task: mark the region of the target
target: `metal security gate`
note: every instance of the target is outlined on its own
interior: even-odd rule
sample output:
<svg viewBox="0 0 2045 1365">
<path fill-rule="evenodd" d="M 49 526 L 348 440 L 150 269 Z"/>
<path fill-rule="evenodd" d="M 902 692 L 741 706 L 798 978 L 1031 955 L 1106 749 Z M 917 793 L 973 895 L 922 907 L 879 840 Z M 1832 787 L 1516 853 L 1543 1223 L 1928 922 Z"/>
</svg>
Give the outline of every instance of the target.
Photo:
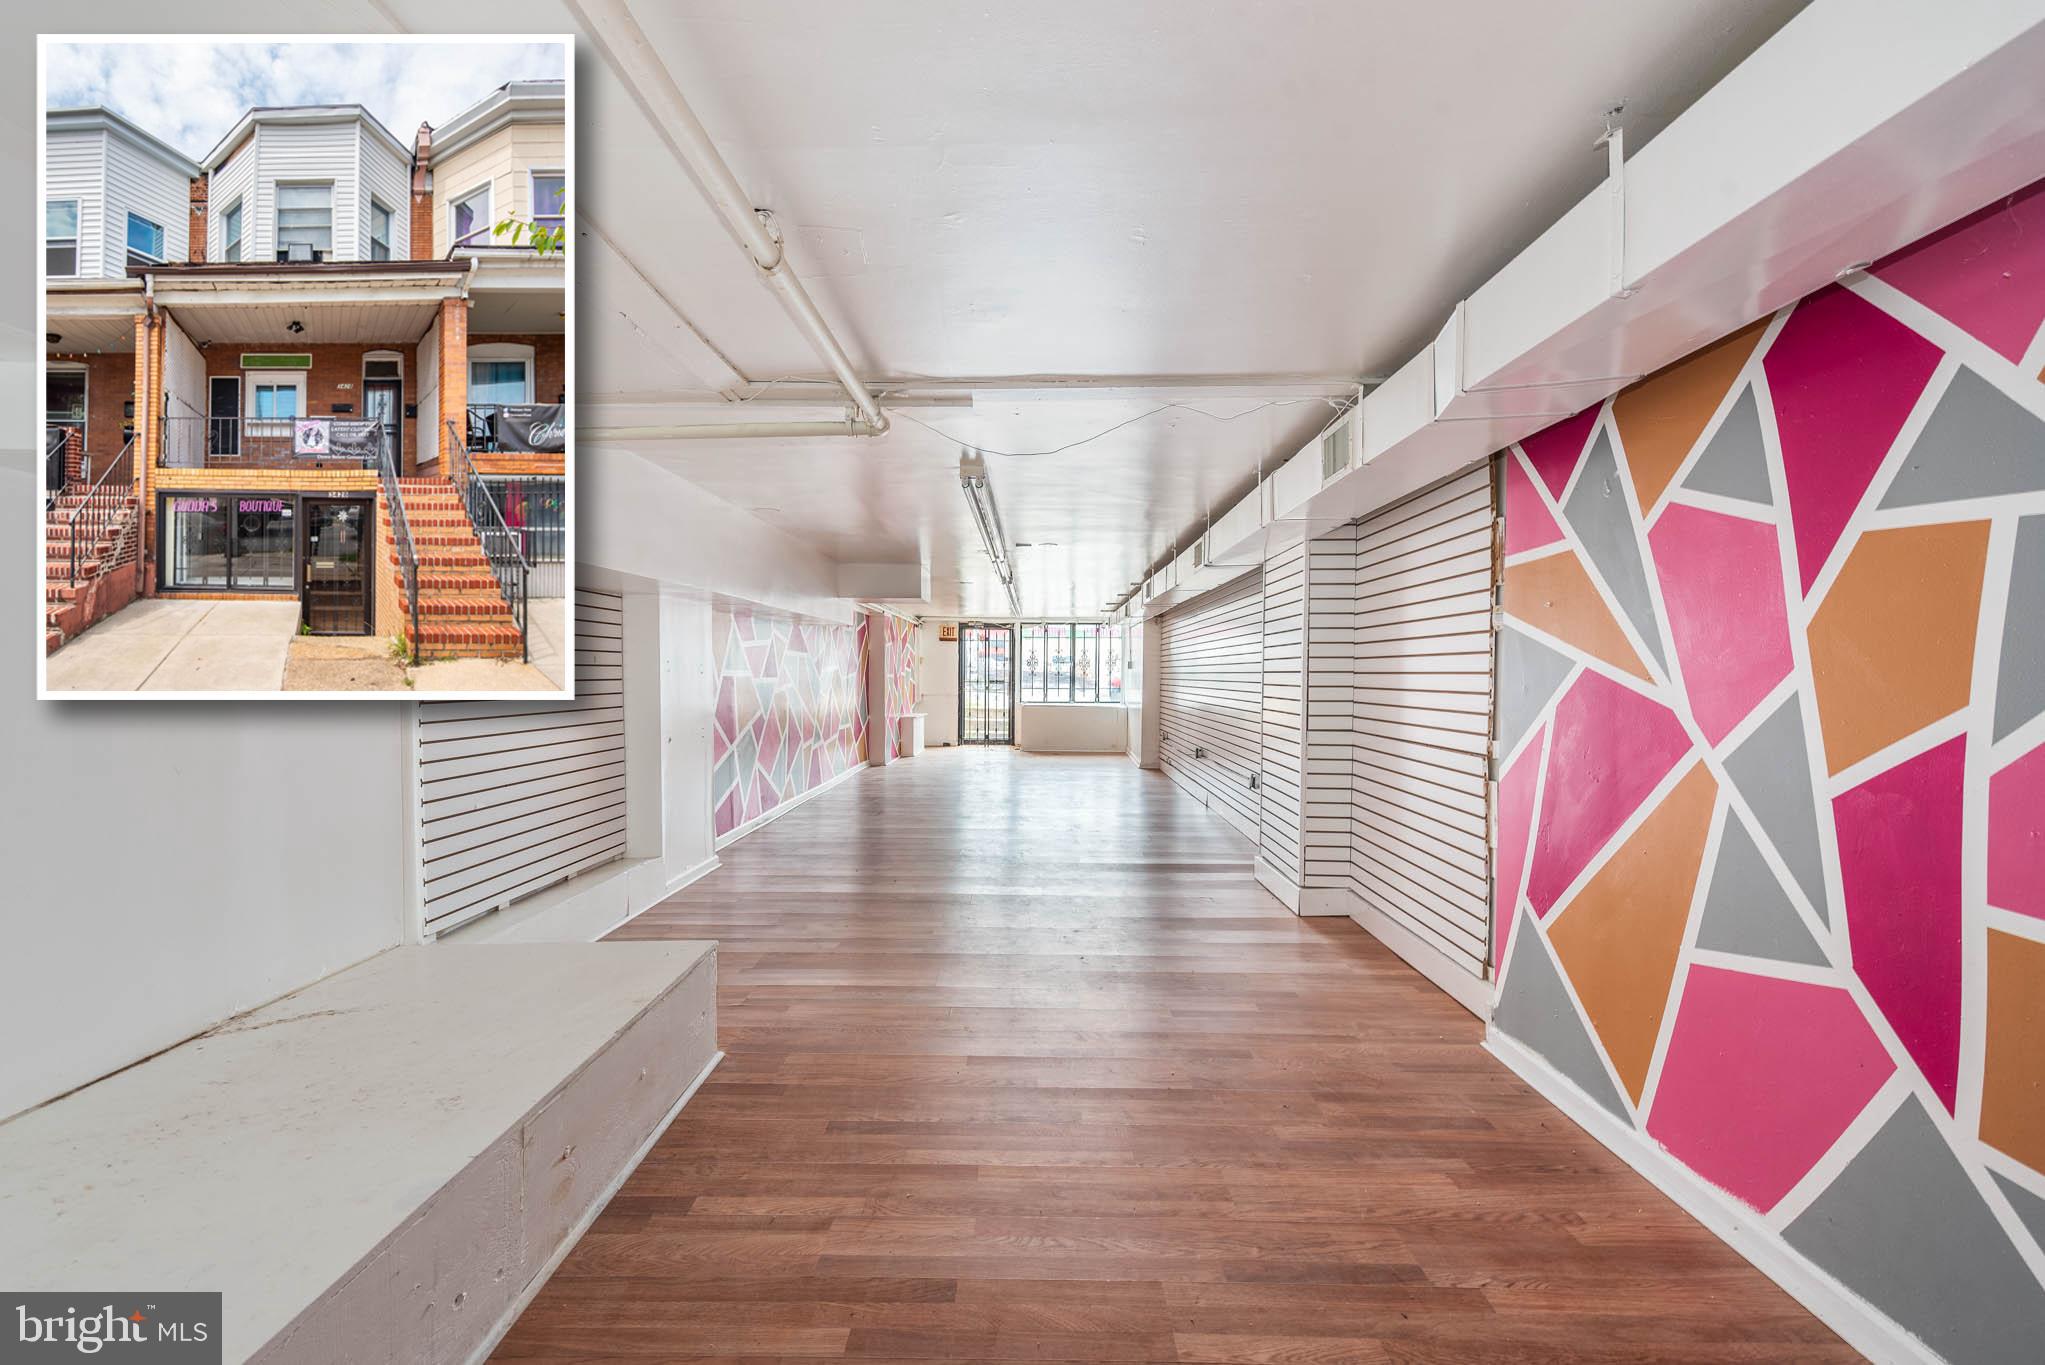
<svg viewBox="0 0 2045 1365">
<path fill-rule="evenodd" d="M 626 764 L 622 596 L 578 588 L 574 603 L 575 699 L 555 702 L 419 702 L 417 710 L 418 849 L 426 932 L 441 933 L 624 854 L 626 838 Z"/>
<path fill-rule="evenodd" d="M 1167 775 L 1253 841 L 1259 837 L 1262 734 L 1264 628 L 1261 573 L 1254 572 L 1168 613 L 1162 619 L 1160 701 L 1161 763 Z"/>
<path fill-rule="evenodd" d="M 1014 743 L 1014 685 L 1015 631 L 1013 627 L 969 624 L 961 626 L 959 642 L 960 715 L 959 732 L 961 744 L 1007 745 Z"/>
</svg>

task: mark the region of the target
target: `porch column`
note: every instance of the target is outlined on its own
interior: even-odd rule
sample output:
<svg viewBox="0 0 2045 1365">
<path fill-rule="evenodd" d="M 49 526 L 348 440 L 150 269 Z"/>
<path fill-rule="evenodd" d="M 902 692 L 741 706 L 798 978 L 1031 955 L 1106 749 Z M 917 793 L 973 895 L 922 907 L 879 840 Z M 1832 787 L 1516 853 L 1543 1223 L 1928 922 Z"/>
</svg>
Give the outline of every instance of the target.
<svg viewBox="0 0 2045 1365">
<path fill-rule="evenodd" d="M 162 323 L 146 314 L 135 318 L 135 433 L 133 455 L 133 479 L 142 534 L 139 550 L 142 591 L 146 596 L 155 592 L 155 551 L 157 530 L 152 499 L 153 472 L 161 450 L 160 397 L 162 385 Z"/>
<path fill-rule="evenodd" d="M 440 311 L 438 342 L 439 391 L 437 449 L 441 452 L 443 473 L 453 470 L 453 449 L 447 423 L 453 421 L 458 432 L 466 430 L 467 379 L 468 301 L 460 298 L 443 300 Z"/>
</svg>

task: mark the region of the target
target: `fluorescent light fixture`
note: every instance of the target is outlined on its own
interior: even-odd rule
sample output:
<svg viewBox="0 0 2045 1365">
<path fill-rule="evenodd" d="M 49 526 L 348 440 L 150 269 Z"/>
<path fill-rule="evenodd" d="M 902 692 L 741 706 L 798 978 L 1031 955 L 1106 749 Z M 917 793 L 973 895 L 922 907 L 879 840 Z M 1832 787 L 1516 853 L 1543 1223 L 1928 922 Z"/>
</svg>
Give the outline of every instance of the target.
<svg viewBox="0 0 2045 1365">
<path fill-rule="evenodd" d="M 962 450 L 959 467 L 959 477 L 985 552 L 992 563 L 1006 593 L 1013 613 L 1020 616 L 1019 600 L 1014 583 L 1014 570 L 1009 557 L 1007 539 L 993 495 L 984 460 L 976 453 Z"/>
</svg>

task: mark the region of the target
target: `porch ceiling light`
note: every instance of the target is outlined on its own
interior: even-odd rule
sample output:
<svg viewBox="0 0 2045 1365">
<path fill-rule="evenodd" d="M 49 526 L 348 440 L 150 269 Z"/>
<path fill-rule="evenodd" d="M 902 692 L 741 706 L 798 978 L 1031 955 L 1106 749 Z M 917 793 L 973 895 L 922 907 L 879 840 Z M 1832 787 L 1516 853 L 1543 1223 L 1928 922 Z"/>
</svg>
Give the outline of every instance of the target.
<svg viewBox="0 0 2045 1365">
<path fill-rule="evenodd" d="M 46 344 L 54 345 L 60 343 L 62 339 L 61 333 L 50 332 L 46 334 Z"/>
<path fill-rule="evenodd" d="M 302 321 L 294 319 L 287 324 L 287 330 L 294 334 L 302 333 L 305 329 Z"/>
</svg>

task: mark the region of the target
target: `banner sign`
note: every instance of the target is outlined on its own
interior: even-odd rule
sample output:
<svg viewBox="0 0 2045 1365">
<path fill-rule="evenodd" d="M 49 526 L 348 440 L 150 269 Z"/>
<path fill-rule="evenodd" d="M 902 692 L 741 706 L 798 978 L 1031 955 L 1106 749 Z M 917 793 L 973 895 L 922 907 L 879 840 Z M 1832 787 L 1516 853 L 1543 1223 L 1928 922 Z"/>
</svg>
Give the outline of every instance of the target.
<svg viewBox="0 0 2045 1365">
<path fill-rule="evenodd" d="M 555 453 L 565 451 L 565 407 L 559 404 L 526 404 L 499 407 L 492 415 L 492 434 L 497 449 L 507 452 Z"/>
<path fill-rule="evenodd" d="M 293 426 L 293 452 L 295 456 L 316 458 L 326 456 L 330 450 L 332 418 L 309 417 L 295 419 Z"/>
<path fill-rule="evenodd" d="M 375 420 L 361 419 L 322 419 L 330 422 L 329 449 L 326 453 L 335 458 L 357 459 L 372 465 L 378 458 L 377 436 L 383 424 Z"/>
</svg>

